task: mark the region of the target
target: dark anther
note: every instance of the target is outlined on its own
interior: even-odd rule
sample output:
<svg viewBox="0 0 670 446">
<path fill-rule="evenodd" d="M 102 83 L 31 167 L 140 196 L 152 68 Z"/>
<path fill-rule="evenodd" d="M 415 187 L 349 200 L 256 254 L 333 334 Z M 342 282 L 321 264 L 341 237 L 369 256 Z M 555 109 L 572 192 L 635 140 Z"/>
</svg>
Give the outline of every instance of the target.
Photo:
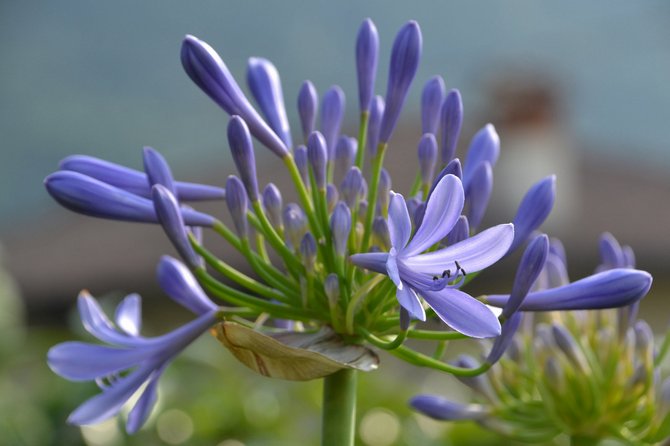
<svg viewBox="0 0 670 446">
<path fill-rule="evenodd" d="M 435 281 L 439 280 L 438 276 L 433 276 L 433 280 Z"/>
<path fill-rule="evenodd" d="M 464 277 L 467 273 L 466 272 L 461 266 L 458 261 L 454 261 L 455 264 L 457 269 L 457 273 L 460 269 Z"/>
<path fill-rule="evenodd" d="M 447 270 L 444 270 L 442 274 L 442 278 L 446 277 L 449 278 L 450 278 L 451 274 L 451 272 L 448 268 Z"/>
</svg>

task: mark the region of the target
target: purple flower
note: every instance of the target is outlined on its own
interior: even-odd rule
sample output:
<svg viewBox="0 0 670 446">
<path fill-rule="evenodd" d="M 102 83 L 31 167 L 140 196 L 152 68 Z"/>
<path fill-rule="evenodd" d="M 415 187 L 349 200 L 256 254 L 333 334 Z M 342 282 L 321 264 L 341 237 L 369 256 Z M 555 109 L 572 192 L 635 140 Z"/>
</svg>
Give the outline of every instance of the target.
<svg viewBox="0 0 670 446">
<path fill-rule="evenodd" d="M 254 202 L 258 200 L 258 187 L 254 152 L 250 134 L 247 126 L 243 119 L 238 116 L 233 116 L 228 125 L 227 130 L 227 135 L 232 155 L 238 171 L 251 201 Z"/>
<path fill-rule="evenodd" d="M 78 342 L 66 342 L 55 346 L 48 351 L 48 366 L 60 376 L 73 381 L 97 381 L 103 392 L 82 403 L 70 416 L 68 422 L 77 425 L 94 424 L 105 420 L 117 414 L 125 403 L 146 383 L 142 394 L 130 413 L 125 427 L 130 434 L 136 432 L 147 419 L 156 401 L 157 382 L 168 364 L 192 342 L 209 329 L 216 321 L 216 310 L 205 313 L 193 321 L 167 334 L 153 338 L 140 337 L 140 296 L 130 294 L 117 308 L 115 320 L 116 327 L 104 314 L 94 298 L 84 292 L 79 297 L 78 305 L 83 324 L 87 331 L 109 346 Z"/>
<path fill-rule="evenodd" d="M 300 118 L 304 141 L 307 141 L 308 137 L 315 129 L 315 122 L 318 104 L 318 95 L 314 86 L 311 81 L 305 81 L 302 85 L 299 91 L 297 103 L 298 111 Z"/>
<path fill-rule="evenodd" d="M 326 140 L 320 132 L 316 131 L 309 136 L 307 147 L 307 157 L 309 161 L 316 186 L 319 189 L 324 189 L 326 184 L 327 164 L 328 161 L 327 144 Z"/>
<path fill-rule="evenodd" d="M 545 311 L 591 309 L 600 309 L 622 307 L 636 302 L 645 296 L 651 287 L 652 276 L 644 271 L 632 269 L 612 269 L 592 275 L 569 284 L 549 289 L 529 293 L 523 301 L 518 310 L 525 311 Z M 508 295 L 490 295 L 486 297 L 486 304 L 498 307 L 503 307 L 511 297 Z"/>
<path fill-rule="evenodd" d="M 190 271 L 183 263 L 172 257 L 168 256 L 162 256 L 157 267 L 157 275 L 159 284 L 162 290 L 171 298 L 180 305 L 188 309 L 197 315 L 202 315 L 217 310 L 218 307 L 209 299 L 199 284 L 197 280 Z"/>
<path fill-rule="evenodd" d="M 368 18 L 364 21 L 359 30 L 356 43 L 356 62 L 359 92 L 359 101 L 361 113 L 369 111 L 373 95 L 377 65 L 379 45 L 379 39 L 377 30 L 372 20 Z"/>
<path fill-rule="evenodd" d="M 288 118 L 286 112 L 280 78 L 276 67 L 268 60 L 261 58 L 250 58 L 248 62 L 247 73 L 247 82 L 251 91 L 259 106 L 268 121 L 269 125 L 282 140 L 286 147 L 292 147 L 291 133 Z"/>
<path fill-rule="evenodd" d="M 437 158 L 437 143 L 434 134 L 430 133 L 425 133 L 420 140 L 418 147 L 418 155 L 421 179 L 423 184 L 431 184 L 435 169 Z"/>
<path fill-rule="evenodd" d="M 418 296 L 422 297 L 441 319 L 455 330 L 472 337 L 492 337 L 500 334 L 500 323 L 494 314 L 485 305 L 458 289 L 466 273 L 479 271 L 493 264 L 504 255 L 512 241 L 514 232 L 512 224 L 498 225 L 446 248 L 421 254 L 444 238 L 454 227 L 463 209 L 464 195 L 461 181 L 453 175 L 447 175 L 440 180 L 427 202 L 422 224 L 410 241 L 411 229 L 410 217 L 404 198 L 399 194 L 393 194 L 390 202 L 388 223 L 392 247 L 388 253 L 364 253 L 351 256 L 351 261 L 357 266 L 388 275 L 397 287 L 397 300 L 416 319 L 425 320 L 425 313 Z"/>
<path fill-rule="evenodd" d="M 461 129 L 463 117 L 463 106 L 460 92 L 456 89 L 451 89 L 447 95 L 442 105 L 441 112 L 441 123 L 442 139 L 441 152 L 443 165 L 449 162 L 454 158 Z"/>
<path fill-rule="evenodd" d="M 399 31 L 393 45 L 390 64 L 384 112 L 380 127 L 379 139 L 380 143 L 387 143 L 396 125 L 410 86 L 416 73 L 421 55 L 422 39 L 420 28 L 415 21 L 410 21 Z"/>
<path fill-rule="evenodd" d="M 554 174 L 541 180 L 532 186 L 526 193 L 520 204 L 516 214 L 513 220 L 515 227 L 515 240 L 510 248 L 510 252 L 514 251 L 517 247 L 526 241 L 533 231 L 537 229 L 546 219 L 550 213 L 554 205 L 556 190 L 556 178 Z"/>
<path fill-rule="evenodd" d="M 379 144 L 379 135 L 381 122 L 385 107 L 384 100 L 381 96 L 375 96 L 372 101 L 368 126 L 368 132 L 366 140 L 366 145 L 368 153 L 372 156 L 376 153 L 378 142 Z"/>
<path fill-rule="evenodd" d="M 466 198 L 469 204 L 467 216 L 469 223 L 472 228 L 477 228 L 481 222 L 486 211 L 493 187 L 493 173 L 491 164 L 487 161 L 482 161 L 474 171 L 471 177 L 471 180 L 465 188 Z"/>
<path fill-rule="evenodd" d="M 182 64 L 189 77 L 213 100 L 230 115 L 239 115 L 244 119 L 253 135 L 280 158 L 287 156 L 288 152 L 286 145 L 268 125 L 251 105 L 221 58 L 208 44 L 188 34 L 182 43 L 181 58 Z"/>
<path fill-rule="evenodd" d="M 173 194 L 164 185 L 158 184 L 152 188 L 154 206 L 158 219 L 171 242 L 184 260 L 193 267 L 199 266 L 202 262 L 195 252 L 188 239 L 187 233 L 181 213 L 179 209 L 179 204 Z"/>
<path fill-rule="evenodd" d="M 147 175 L 150 186 L 153 186 L 157 184 L 161 185 L 168 189 L 173 195 L 176 195 L 176 189 L 171 171 L 167 162 L 161 154 L 149 147 L 145 147 L 143 153 L 144 169 Z"/>
<path fill-rule="evenodd" d="M 59 165 L 59 170 L 77 172 L 133 194 L 147 198 L 151 198 L 151 184 L 145 173 L 93 157 L 84 155 L 71 155 L 62 160 Z M 177 197 L 180 201 L 191 201 L 225 199 L 225 189 L 213 186 L 176 181 L 175 186 Z"/>
<path fill-rule="evenodd" d="M 326 143 L 328 159 L 333 159 L 334 155 L 335 147 L 339 134 L 344 114 L 345 104 L 345 96 L 343 91 L 339 86 L 334 85 L 324 93 L 321 111 L 321 131 Z"/>
<path fill-rule="evenodd" d="M 158 218 L 152 201 L 83 174 L 72 171 L 58 171 L 48 176 L 44 182 L 48 192 L 59 203 L 72 211 L 95 217 L 126 221 L 157 223 Z M 186 226 L 213 226 L 215 219 L 209 215 L 186 208 L 180 208 Z"/>
<path fill-rule="evenodd" d="M 444 82 L 441 76 L 435 76 L 427 81 L 422 92 L 421 101 L 421 111 L 422 131 L 424 134 L 429 133 L 436 135 L 440 117 L 440 112 L 445 94 L 445 87 Z"/>
<path fill-rule="evenodd" d="M 471 142 L 464 165 L 463 172 L 463 186 L 467 190 L 471 181 L 472 181 L 475 173 L 483 162 L 488 162 L 492 169 L 495 165 L 500 154 L 500 139 L 492 124 L 488 124 L 476 133 Z"/>
</svg>

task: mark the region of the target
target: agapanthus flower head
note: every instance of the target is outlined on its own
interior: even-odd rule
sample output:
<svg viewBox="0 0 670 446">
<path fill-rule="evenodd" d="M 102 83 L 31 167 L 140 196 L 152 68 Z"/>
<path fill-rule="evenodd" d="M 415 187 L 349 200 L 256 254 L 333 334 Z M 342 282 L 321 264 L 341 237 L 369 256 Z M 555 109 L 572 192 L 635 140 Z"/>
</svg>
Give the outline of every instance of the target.
<svg viewBox="0 0 670 446">
<path fill-rule="evenodd" d="M 394 149 L 390 142 L 417 71 L 423 44 L 418 23 L 408 21 L 397 34 L 391 53 L 386 97 L 374 96 L 379 34 L 370 19 L 364 21 L 356 40 L 356 73 L 359 83 L 359 128 L 344 135 L 345 94 L 338 85 L 326 90 L 320 103 L 320 126 L 315 128 L 319 97 L 311 81 L 305 81 L 296 96 L 304 145 L 293 146 L 278 69 L 265 58 L 251 58 L 246 80 L 263 116 L 255 110 L 218 54 L 207 43 L 187 35 L 181 49 L 182 65 L 192 80 L 230 116 L 226 133 L 237 175 L 229 175 L 224 188 L 176 181 L 166 159 L 153 149 L 143 150 L 144 173 L 85 156 L 68 157 L 45 181 L 48 192 L 65 207 L 86 215 L 119 220 L 160 223 L 185 264 L 164 256 L 158 265 L 159 283 L 168 295 L 197 315 L 197 319 L 167 335 L 152 339 L 139 336 L 139 306 L 131 300 L 121 308 L 116 328 L 84 297 L 82 318 L 100 340 L 117 347 L 65 344 L 54 348 L 48 358 L 53 370 L 70 379 L 104 379 L 104 392 L 74 412 L 73 423 L 96 422 L 114 414 L 146 382 L 146 391 L 131 413 L 128 429 L 135 431 L 146 418 L 155 399 L 156 382 L 166 365 L 189 343 L 214 325 L 213 335 L 245 366 L 267 376 L 297 380 L 316 379 L 348 369 L 367 371 L 377 367 L 378 358 L 370 346 L 380 347 L 411 363 L 470 378 L 489 369 L 516 341 L 522 312 L 631 305 L 645 295 L 652 281 L 647 272 L 620 268 L 635 261 L 632 253 L 604 239 L 602 247 L 608 270 L 569 284 L 564 266 L 542 235 L 528 244 L 510 295 L 471 296 L 466 289 L 479 272 L 493 265 L 524 244 L 545 220 L 555 200 L 553 176 L 531 187 L 513 222 L 479 230 L 493 187 L 493 170 L 500 153 L 500 142 L 493 125 L 487 125 L 474 136 L 463 164 L 454 156 L 463 118 L 463 103 L 457 89 L 448 92 L 440 75 L 427 80 L 422 96 L 416 179 L 405 195 L 394 191 L 391 175 L 384 167 L 385 154 Z M 422 353 L 404 343 L 409 338 L 441 343 L 451 339 L 496 338 L 483 360 L 451 363 Z M 261 193 L 252 138 L 281 158 L 295 190 L 283 191 L 270 182 Z M 220 237 L 248 263 L 238 270 L 208 249 L 202 227 Z M 186 200 L 224 199 L 230 215 L 223 219 L 189 208 Z M 428 399 L 421 406 L 483 420 L 490 412 L 473 406 L 457 407 Z M 450 330 L 423 330 L 420 322 L 435 317 L 448 325 Z M 486 304 L 505 308 L 499 317 Z M 442 156 L 438 162 L 438 131 Z M 220 299 L 226 306 L 219 307 L 212 299 Z"/>
</svg>

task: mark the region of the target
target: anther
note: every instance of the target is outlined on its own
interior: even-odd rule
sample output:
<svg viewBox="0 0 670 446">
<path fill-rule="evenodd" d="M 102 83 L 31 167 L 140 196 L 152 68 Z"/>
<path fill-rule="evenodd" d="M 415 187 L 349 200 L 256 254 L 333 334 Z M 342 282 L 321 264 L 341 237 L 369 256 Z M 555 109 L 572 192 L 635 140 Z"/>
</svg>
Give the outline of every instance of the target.
<svg viewBox="0 0 670 446">
<path fill-rule="evenodd" d="M 447 270 L 444 270 L 442 274 L 442 278 L 446 277 L 449 278 L 450 278 L 451 274 L 451 272 L 448 268 Z"/>
</svg>

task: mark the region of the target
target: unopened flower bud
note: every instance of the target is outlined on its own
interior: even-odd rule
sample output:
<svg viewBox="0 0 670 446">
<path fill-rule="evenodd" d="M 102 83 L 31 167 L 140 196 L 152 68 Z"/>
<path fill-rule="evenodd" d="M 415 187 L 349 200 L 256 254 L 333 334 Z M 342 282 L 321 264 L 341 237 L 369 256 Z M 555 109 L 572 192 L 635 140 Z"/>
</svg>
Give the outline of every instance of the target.
<svg viewBox="0 0 670 446">
<path fill-rule="evenodd" d="M 338 256 L 345 256 L 347 245 L 349 234 L 351 230 L 351 213 L 349 207 L 343 202 L 339 202 L 335 207 L 330 219 L 330 225 L 335 251 Z"/>
<path fill-rule="evenodd" d="M 307 155 L 312 171 L 317 189 L 324 189 L 326 182 L 327 164 L 328 158 L 326 145 L 326 141 L 321 133 L 316 131 L 309 136 L 307 148 Z"/>
<path fill-rule="evenodd" d="M 359 30 L 356 42 L 356 61 L 359 95 L 359 104 L 361 112 L 365 112 L 369 110 L 374 92 L 374 87 L 377 68 L 377 64 L 379 47 L 379 39 L 377 30 L 373 22 L 368 17 L 362 24 Z"/>
<path fill-rule="evenodd" d="M 533 284 L 540 274 L 545 264 L 549 247 L 549 242 L 548 238 L 545 234 L 541 234 L 533 239 L 526 249 L 523 254 L 517 270 L 510 298 L 503 308 L 502 316 L 508 318 L 517 311 Z"/>
<path fill-rule="evenodd" d="M 326 187 L 326 202 L 328 211 L 330 214 L 334 210 L 335 206 L 339 200 L 339 193 L 337 189 L 334 185 L 329 183 Z"/>
<path fill-rule="evenodd" d="M 188 239 L 186 230 L 180 210 L 178 202 L 170 190 L 161 184 L 157 184 L 152 187 L 154 205 L 158 219 L 166 234 L 180 255 L 192 268 L 201 265 L 201 260 L 196 254 Z"/>
<path fill-rule="evenodd" d="M 345 176 L 340 187 L 340 191 L 345 202 L 350 209 L 354 209 L 356 206 L 358 201 L 362 195 L 364 180 L 361 171 L 356 166 L 352 166 Z"/>
<path fill-rule="evenodd" d="M 172 174 L 168 164 L 162 155 L 150 147 L 144 147 L 143 152 L 144 169 L 147 175 L 150 187 L 151 186 L 158 184 L 163 186 L 176 197 L 176 188 Z"/>
<path fill-rule="evenodd" d="M 492 167 L 487 161 L 483 161 L 472 175 L 470 182 L 465 190 L 466 199 L 469 202 L 469 206 L 467 215 L 469 223 L 472 228 L 477 228 L 481 222 L 487 208 L 493 186 L 493 178 Z"/>
<path fill-rule="evenodd" d="M 410 86 L 417 70 L 421 54 L 422 40 L 420 28 L 415 21 L 410 21 L 399 31 L 394 42 L 392 50 L 385 103 L 385 108 L 380 127 L 379 140 L 382 144 L 388 142 L 395 128 Z"/>
<path fill-rule="evenodd" d="M 436 135 L 438 126 L 440 119 L 440 111 L 445 93 L 445 85 L 442 77 L 438 75 L 431 78 L 427 81 L 423 89 L 421 99 L 421 110 L 422 134 L 428 133 Z"/>
<path fill-rule="evenodd" d="M 253 135 L 267 147 L 281 158 L 285 157 L 288 153 L 286 145 L 266 123 L 251 105 L 228 69 L 218 54 L 206 43 L 193 36 L 187 35 L 182 44 L 181 57 L 182 65 L 189 76 L 205 93 L 230 115 L 238 115 L 244 119 Z"/>
<path fill-rule="evenodd" d="M 488 124 L 477 132 L 474 136 L 468 150 L 463 170 L 463 188 L 467 189 L 476 171 L 483 162 L 488 162 L 492 169 L 495 165 L 500 154 L 500 139 L 493 125 Z"/>
<path fill-rule="evenodd" d="M 381 122 L 385 107 L 384 100 L 381 96 L 376 96 L 372 101 L 366 141 L 366 145 L 368 153 L 371 157 L 375 155 L 379 141 L 379 134 Z"/>
<path fill-rule="evenodd" d="M 307 152 L 307 148 L 303 145 L 299 145 L 294 151 L 294 159 L 302 180 L 305 185 L 309 188 L 309 165 Z"/>
<path fill-rule="evenodd" d="M 282 197 L 280 191 L 273 183 L 270 183 L 264 188 L 262 196 L 264 209 L 268 218 L 275 229 L 283 230 L 282 209 Z"/>
<path fill-rule="evenodd" d="M 323 135 L 327 149 L 327 160 L 333 159 L 335 146 L 338 138 L 344 114 L 345 104 L 345 94 L 339 86 L 335 85 L 324 93 L 321 110 L 321 132 Z"/>
<path fill-rule="evenodd" d="M 386 169 L 382 168 L 380 174 L 380 178 L 378 188 L 378 196 L 377 203 L 379 208 L 378 212 L 385 216 L 389 206 L 390 194 L 392 186 L 391 176 Z"/>
<path fill-rule="evenodd" d="M 306 217 L 302 209 L 296 203 L 288 203 L 284 209 L 283 216 L 285 231 L 286 241 L 290 248 L 294 249 L 298 249 L 300 243 L 304 234 L 305 234 L 307 222 Z"/>
<path fill-rule="evenodd" d="M 304 141 L 307 141 L 308 137 L 315 129 L 315 123 L 318 104 L 318 94 L 312 82 L 307 80 L 303 82 L 298 95 L 297 106 L 302 128 Z"/>
<path fill-rule="evenodd" d="M 239 116 L 233 116 L 230 121 L 227 128 L 227 136 L 233 159 L 235 163 L 250 200 L 255 203 L 258 199 L 258 189 L 255 159 L 253 147 L 250 133 L 246 124 Z"/>
<path fill-rule="evenodd" d="M 460 215 L 456 223 L 450 232 L 447 236 L 447 241 L 449 245 L 453 245 L 469 237 L 469 223 L 467 217 Z"/>
<path fill-rule="evenodd" d="M 313 271 L 316 259 L 317 249 L 316 241 L 311 233 L 307 232 L 303 237 L 301 241 L 299 251 L 307 271 Z"/>
<path fill-rule="evenodd" d="M 292 143 L 289 122 L 287 116 L 279 74 L 275 66 L 268 60 L 261 58 L 255 58 L 253 57 L 249 59 L 247 69 L 247 82 L 252 93 L 261 110 L 265 116 L 270 126 L 281 139 L 288 148 L 292 147 Z"/>
<path fill-rule="evenodd" d="M 443 164 L 449 163 L 455 156 L 463 119 L 463 106 L 460 92 L 456 89 L 451 89 L 448 93 L 442 105 L 440 121 L 442 138 L 441 141 L 441 158 Z"/>
<path fill-rule="evenodd" d="M 338 303 L 340 296 L 339 279 L 337 275 L 331 272 L 324 281 L 324 287 L 325 293 L 329 301 L 331 306 L 334 306 Z"/>
<path fill-rule="evenodd" d="M 410 405 L 416 410 L 432 418 L 439 420 L 448 420 L 452 421 L 461 420 L 482 420 L 488 417 L 490 410 L 484 406 L 476 404 L 465 405 L 448 400 L 438 396 L 430 395 L 420 395 L 410 399 Z"/>
<path fill-rule="evenodd" d="M 422 137 L 418 145 L 418 158 L 422 183 L 426 185 L 430 185 L 434 174 L 437 160 L 437 143 L 435 137 L 432 133 L 425 133 Z"/>
<path fill-rule="evenodd" d="M 553 324 L 551 328 L 554 339 L 557 346 L 574 365 L 578 367 L 585 373 L 588 369 L 588 364 L 580 347 L 575 339 L 569 331 L 564 326 L 556 324 Z"/>
<path fill-rule="evenodd" d="M 248 200 L 244 186 L 240 180 L 240 179 L 234 176 L 229 176 L 226 185 L 227 194 L 226 195 L 226 202 L 239 237 L 244 238 L 248 236 L 248 224 L 247 220 Z"/>
<path fill-rule="evenodd" d="M 599 266 L 599 270 L 604 270 L 609 269 L 626 267 L 626 262 L 623 251 L 619 243 L 611 233 L 605 232 L 600 237 L 599 244 L 599 248 L 601 260 L 601 265 Z"/>
<path fill-rule="evenodd" d="M 520 204 L 513 221 L 515 229 L 515 238 L 508 252 L 513 251 L 529 237 L 531 233 L 541 225 L 549 215 L 554 204 L 556 191 L 555 186 L 556 177 L 553 175 L 543 179 L 531 187 L 525 195 Z"/>
<path fill-rule="evenodd" d="M 496 338 L 492 348 L 485 361 L 490 364 L 494 364 L 498 361 L 509 346 L 520 325 L 522 318 L 522 314 L 519 312 L 515 312 L 503 323 L 502 328 L 501 335 Z"/>
<path fill-rule="evenodd" d="M 391 245 L 390 241 L 390 237 L 388 225 L 386 219 L 380 216 L 378 216 L 374 219 L 372 228 L 374 236 L 379 246 L 383 250 L 388 250 Z"/>
<path fill-rule="evenodd" d="M 342 180 L 347 172 L 352 166 L 356 157 L 357 143 L 354 138 L 343 135 L 339 138 L 335 149 L 334 168 L 334 178 L 336 182 Z"/>
</svg>

